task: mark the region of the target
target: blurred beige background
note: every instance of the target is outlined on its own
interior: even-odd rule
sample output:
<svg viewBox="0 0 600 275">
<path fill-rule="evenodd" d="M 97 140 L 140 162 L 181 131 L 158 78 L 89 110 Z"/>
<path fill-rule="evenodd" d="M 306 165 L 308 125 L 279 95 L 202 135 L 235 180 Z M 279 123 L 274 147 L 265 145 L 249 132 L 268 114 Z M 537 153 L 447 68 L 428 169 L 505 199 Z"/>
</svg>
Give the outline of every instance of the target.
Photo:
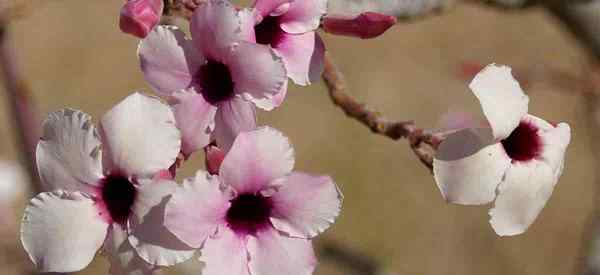
<svg viewBox="0 0 600 275">
<path fill-rule="evenodd" d="M 573 130 L 573 140 L 568 152 L 565 172 L 547 206 L 527 233 L 516 237 L 498 238 L 488 224 L 488 207 L 464 207 L 449 205 L 443 201 L 429 172 L 421 166 L 404 141 L 395 142 L 370 133 L 367 128 L 345 117 L 342 112 L 331 104 L 322 82 L 307 88 L 292 85 L 284 105 L 272 113 L 260 113 L 260 122 L 278 128 L 290 137 L 296 149 L 297 170 L 332 175 L 346 196 L 341 218 L 319 239 L 338 241 L 351 249 L 372 256 L 387 269 L 403 275 L 429 274 L 436 275 L 574 274 L 582 259 L 583 234 L 593 208 L 597 165 L 592 146 L 592 121 L 586 110 L 584 99 L 571 90 L 560 90 L 545 83 L 543 77 L 535 77 L 528 90 L 531 97 L 530 112 L 549 120 L 570 122 Z M 551 68 L 577 74 L 586 61 L 582 50 L 560 26 L 541 10 L 506 13 L 480 6 L 460 4 L 442 15 L 407 24 L 400 24 L 380 38 L 371 41 L 323 35 L 329 50 L 345 74 L 352 94 L 393 119 L 414 119 L 423 127 L 433 127 L 441 114 L 465 106 L 473 111 L 477 107 L 466 86 L 467 81 L 456 76 L 462 61 L 497 62 L 536 72 Z M 88 1 L 73 0 L 38 1 L 25 17 L 14 23 L 12 31 L 14 44 L 42 115 L 67 106 L 84 110 L 98 120 L 102 114 L 132 91 L 152 92 L 142 77 L 136 56 L 137 40 L 118 31 L 118 13 L 123 0 Z M 0 251 L 0 274 L 24 274 L 19 264 L 29 265 L 15 234 L 2 237 L 10 250 Z M 0 115 L 0 158 L 17 158 L 14 135 L 6 105 Z M 344 268 L 324 260 L 316 274 L 348 274 Z M 91 267 L 77 274 L 107 274 L 106 260 L 100 257 Z M 181 173 L 188 175 L 203 167 L 202 154 L 197 154 Z M 16 210 L 19 217 L 22 210 L 21 204 Z"/>
</svg>

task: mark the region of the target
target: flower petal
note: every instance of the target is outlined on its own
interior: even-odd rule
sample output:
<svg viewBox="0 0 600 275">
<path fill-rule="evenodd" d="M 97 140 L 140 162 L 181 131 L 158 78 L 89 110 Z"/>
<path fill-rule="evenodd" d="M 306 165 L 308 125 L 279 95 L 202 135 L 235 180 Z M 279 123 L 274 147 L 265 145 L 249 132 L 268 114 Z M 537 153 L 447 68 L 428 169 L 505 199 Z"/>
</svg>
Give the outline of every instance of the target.
<svg viewBox="0 0 600 275">
<path fill-rule="evenodd" d="M 267 46 L 243 41 L 241 41 L 237 46 L 233 48 L 231 55 L 227 61 L 230 69 L 236 94 L 242 95 L 244 98 L 253 102 L 259 107 L 266 110 L 271 110 L 276 106 L 259 104 L 256 100 L 272 98 L 280 92 L 286 83 L 287 73 L 282 58 L 277 55 L 274 50 Z"/>
<path fill-rule="evenodd" d="M 156 98 L 149 97 L 138 93 L 134 93 L 126 98 L 103 116 L 101 123 L 101 133 L 103 138 L 104 152 L 105 169 L 124 171 L 128 176 L 151 177 L 158 172 L 169 168 L 175 161 L 180 151 L 180 133 L 175 124 L 175 119 L 173 113 L 169 107 Z"/>
<path fill-rule="evenodd" d="M 278 54 L 282 56 L 289 77 L 298 85 L 310 85 L 311 82 L 318 81 L 323 71 L 324 65 L 324 54 L 325 48 L 321 39 L 316 32 L 308 32 L 303 34 L 283 34 L 280 41 L 275 50 Z"/>
<path fill-rule="evenodd" d="M 186 39 L 184 33 L 174 26 L 157 26 L 148 36 L 139 43 L 138 50 L 138 54 L 140 61 L 140 65 L 145 78 L 158 94 L 165 96 L 171 95 L 172 93 L 188 87 L 192 84 L 193 77 L 204 62 L 204 58 L 200 53 L 193 45 L 191 40 Z"/>
<path fill-rule="evenodd" d="M 235 8 L 229 1 L 223 0 L 208 0 L 196 9 L 191 19 L 190 28 L 194 44 L 204 53 L 206 57 L 222 62 L 232 44 L 237 42 L 242 39 L 246 38 L 241 23 L 241 18 Z"/>
<path fill-rule="evenodd" d="M 317 176 L 301 173 L 291 173 L 290 175 L 277 180 L 281 187 L 271 198 L 273 205 L 273 212 L 270 220 L 275 228 L 288 234 L 293 237 L 304 238 L 312 238 L 321 233 L 329 227 L 340 213 L 343 196 L 331 178 L 327 176 Z"/>
<path fill-rule="evenodd" d="M 41 180 L 47 190 L 59 189 L 89 191 L 90 186 L 84 184 L 90 184 L 95 185 L 102 176 L 102 160 L 99 137 L 89 115 L 78 110 L 65 109 L 53 113 L 43 122 L 43 133 L 36 150 L 36 161 Z"/>
<path fill-rule="evenodd" d="M 201 251 L 200 261 L 204 262 L 206 265 L 202 273 L 204 275 L 221 275 L 225 274 L 230 275 L 250 275 L 248 265 L 248 255 L 245 240 L 241 237 L 237 235 L 231 230 L 224 226 L 220 226 L 216 235 L 207 239 Z"/>
<path fill-rule="evenodd" d="M 515 162 L 508 170 L 504 180 L 500 185 L 498 189 L 499 193 L 495 202 L 495 206 L 489 213 L 491 217 L 490 222 L 496 233 L 501 236 L 507 236 L 520 234 L 524 232 L 534 221 L 543 208 L 553 192 L 553 188 L 558 178 L 554 174 L 550 166 L 546 163 L 538 161 L 532 161 L 528 162 Z"/>
<path fill-rule="evenodd" d="M 256 130 L 240 133 L 222 163 L 219 174 L 223 182 L 228 185 L 233 187 L 238 193 L 253 193 L 262 190 L 270 184 L 272 180 L 279 178 L 291 172 L 294 165 L 294 151 L 286 137 L 281 132 L 269 127 L 261 127 Z"/>
<path fill-rule="evenodd" d="M 198 171 L 195 177 L 184 180 L 183 186 L 178 188 L 166 205 L 165 218 L 165 227 L 182 241 L 191 247 L 196 248 L 200 248 L 206 239 L 215 233 L 218 225 L 224 224 L 226 213 L 230 205 L 228 196 L 220 190 L 220 184 L 217 177 L 214 177 L 203 171 Z"/>
<path fill-rule="evenodd" d="M 110 265 L 109 273 L 112 275 L 140 275 L 161 274 L 158 268 L 147 263 L 138 256 L 133 248 L 128 241 L 128 236 L 126 230 L 117 224 L 113 224 L 110 229 L 104 244 L 103 248 L 107 255 Z"/>
<path fill-rule="evenodd" d="M 160 180 L 141 180 L 139 185 L 136 199 L 132 208 L 132 214 L 129 219 L 129 242 L 135 249 L 140 257 L 150 264 L 168 266 L 183 262 L 193 256 L 194 250 L 180 241 L 173 235 L 169 231 L 165 225 L 165 207 L 169 198 L 174 192 L 177 185 L 174 181 Z"/>
<path fill-rule="evenodd" d="M 513 130 L 518 126 L 522 117 L 527 114 L 529 98 L 523 92 L 519 84 L 514 78 L 511 73 L 511 68 L 504 66 L 498 66 L 492 63 L 478 73 L 470 83 L 469 87 L 478 99 L 481 105 L 483 111 L 491 127 L 492 135 L 493 140 L 498 141 L 508 137 Z"/>
<path fill-rule="evenodd" d="M 433 162 L 434 177 L 441 193 L 445 200 L 451 203 L 470 205 L 485 204 L 491 202 L 495 197 L 495 191 L 503 176 L 510 164 L 511 160 L 506 154 L 500 142 L 489 145 L 481 139 L 475 129 L 464 129 L 450 135 L 440 144 Z"/>
<path fill-rule="evenodd" d="M 539 159 L 547 163 L 552 169 L 557 177 L 561 176 L 567 146 L 569 145 L 571 137 L 571 130 L 569 125 L 565 123 L 560 123 L 554 126 L 540 118 L 528 114 L 523 120 L 532 124 L 538 128 L 538 134 L 542 141 L 543 146 Z"/>
<path fill-rule="evenodd" d="M 101 246 L 106 236 L 108 224 L 101 219 L 92 199 L 82 193 L 58 190 L 51 192 L 41 193 L 31 200 L 24 213 L 21 228 L 21 241 L 30 258 L 41 272 L 74 272 L 85 268 L 93 259 L 97 251 Z"/>
<path fill-rule="evenodd" d="M 253 6 L 257 13 L 261 18 L 263 18 L 270 15 L 274 12 L 276 12 L 278 8 L 282 5 L 296 1 L 294 0 L 256 0 Z"/>
<path fill-rule="evenodd" d="M 250 131 L 256 129 L 256 110 L 252 103 L 246 101 L 238 97 L 234 97 L 233 99 L 221 103 L 215 117 L 215 128 L 214 133 L 216 141 L 220 148 L 226 152 L 228 151 L 239 133 L 245 131 Z"/>
<path fill-rule="evenodd" d="M 281 90 L 275 95 L 273 97 L 260 99 L 254 99 L 253 101 L 255 105 L 262 109 L 272 109 L 280 106 L 283 102 L 287 94 L 288 87 L 287 86 L 288 81 L 286 78 L 284 85 L 282 85 Z"/>
<path fill-rule="evenodd" d="M 311 241 L 306 239 L 285 237 L 275 230 L 258 231 L 256 237 L 250 236 L 248 240 L 248 249 L 250 256 L 250 260 L 249 264 L 251 274 L 272 275 L 284 274 L 289 275 L 307 275 L 312 274 L 317 263 L 314 253 Z"/>
<path fill-rule="evenodd" d="M 286 32 L 294 34 L 298 34 L 316 30 L 320 24 L 321 18 L 327 11 L 327 0 L 306 0 L 298 1 L 298 0 L 291 3 L 289 10 L 280 16 L 281 28 Z"/>
<path fill-rule="evenodd" d="M 214 121 L 217 108 L 207 102 L 202 95 L 198 93 L 193 89 L 173 93 L 174 102 L 173 109 L 178 128 L 180 129 L 182 138 L 182 152 L 187 156 L 196 151 L 203 148 L 210 143 L 211 128 L 214 128 Z"/>
</svg>

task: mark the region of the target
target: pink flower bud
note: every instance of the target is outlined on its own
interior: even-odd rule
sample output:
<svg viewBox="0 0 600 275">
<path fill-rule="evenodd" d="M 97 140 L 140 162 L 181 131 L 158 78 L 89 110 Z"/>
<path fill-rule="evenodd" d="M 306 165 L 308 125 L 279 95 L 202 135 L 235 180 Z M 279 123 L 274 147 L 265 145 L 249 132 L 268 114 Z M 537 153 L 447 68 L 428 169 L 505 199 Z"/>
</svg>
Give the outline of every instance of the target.
<svg viewBox="0 0 600 275">
<path fill-rule="evenodd" d="M 128 0 L 121 9 L 119 26 L 122 31 L 140 38 L 146 37 L 149 32 L 158 24 L 162 14 L 164 6 L 163 0 Z"/>
<path fill-rule="evenodd" d="M 225 156 L 225 152 L 224 152 L 219 148 L 213 144 L 209 145 L 204 148 L 206 160 L 205 158 L 205 165 L 207 170 L 210 174 L 215 175 L 219 173 L 219 170 L 222 162 Z"/>
<path fill-rule="evenodd" d="M 374 38 L 382 34 L 397 22 L 396 17 L 373 12 L 364 12 L 357 16 L 352 18 L 342 16 L 332 15 L 326 16 L 323 21 L 323 28 L 326 32 L 338 35 L 341 35 L 357 37 L 364 39 Z"/>
</svg>

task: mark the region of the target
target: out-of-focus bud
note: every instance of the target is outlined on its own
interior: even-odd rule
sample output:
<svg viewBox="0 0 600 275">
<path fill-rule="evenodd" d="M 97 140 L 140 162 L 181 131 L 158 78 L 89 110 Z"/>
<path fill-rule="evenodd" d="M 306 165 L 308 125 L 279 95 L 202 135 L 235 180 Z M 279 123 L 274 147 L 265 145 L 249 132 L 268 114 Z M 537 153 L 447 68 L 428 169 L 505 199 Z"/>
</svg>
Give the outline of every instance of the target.
<svg viewBox="0 0 600 275">
<path fill-rule="evenodd" d="M 225 156 L 225 152 L 220 149 L 216 145 L 210 144 L 204 148 L 205 154 L 205 165 L 208 172 L 213 175 L 218 174 L 222 162 Z"/>
<path fill-rule="evenodd" d="M 334 15 L 329 15 L 324 18 L 322 27 L 324 31 L 332 34 L 358 37 L 364 39 L 368 39 L 376 37 L 382 34 L 392 26 L 396 24 L 397 20 L 396 17 L 374 12 L 365 12 L 355 17 L 340 16 Z"/>
<path fill-rule="evenodd" d="M 121 9 L 119 25 L 121 30 L 126 33 L 131 34 L 137 37 L 142 38 L 146 37 L 149 32 L 159 23 L 163 11 L 164 5 L 163 0 L 128 0 Z"/>
</svg>

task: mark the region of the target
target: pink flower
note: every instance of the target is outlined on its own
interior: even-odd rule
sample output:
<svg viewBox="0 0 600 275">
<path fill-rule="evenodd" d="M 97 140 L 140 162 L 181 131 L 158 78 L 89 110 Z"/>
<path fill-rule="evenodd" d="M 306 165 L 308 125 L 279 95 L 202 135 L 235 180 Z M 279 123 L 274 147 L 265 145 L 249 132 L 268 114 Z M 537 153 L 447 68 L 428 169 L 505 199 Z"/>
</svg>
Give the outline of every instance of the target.
<svg viewBox="0 0 600 275">
<path fill-rule="evenodd" d="M 570 126 L 564 122 L 554 125 L 527 113 L 529 100 L 511 74 L 511 68 L 491 64 L 483 69 L 471 82 L 470 87 L 482 106 L 483 113 L 487 120 L 487 125 L 460 129 L 450 135 L 441 143 L 433 163 L 435 179 L 442 194 L 448 202 L 468 205 L 489 203 L 495 200 L 495 206 L 490 212 L 492 226 L 498 235 L 514 235 L 522 233 L 531 225 L 549 198 L 563 170 L 565 152 L 570 140 Z"/>
<path fill-rule="evenodd" d="M 200 260 L 206 263 L 203 275 L 250 275 L 311 274 L 316 264 L 311 239 L 328 228 L 340 212 L 342 196 L 331 178 L 324 176 L 316 176 L 292 171 L 294 164 L 294 153 L 287 139 L 279 132 L 269 127 L 263 127 L 253 131 L 240 133 L 220 166 L 219 174 L 214 176 L 202 171 L 198 172 L 195 178 L 186 179 L 167 203 L 165 215 L 165 224 L 172 233 L 189 246 L 200 249 L 201 255 Z"/>
<path fill-rule="evenodd" d="M 163 0 L 128 0 L 121 9 L 119 23 L 120 29 L 124 32 L 142 38 L 146 37 L 151 30 L 158 24 L 162 15 L 164 4 Z"/>
<path fill-rule="evenodd" d="M 145 78 L 158 93 L 173 99 L 176 121 L 182 133 L 182 152 L 187 155 L 209 144 L 212 134 L 220 147 L 227 151 L 239 131 L 251 130 L 256 127 L 255 106 L 267 110 L 273 109 L 277 105 L 273 100 L 286 86 L 286 71 L 282 60 L 268 46 L 260 45 L 246 41 L 251 38 L 249 24 L 245 23 L 239 12 L 228 2 L 223 0 L 210 0 L 196 9 L 191 20 L 191 28 L 192 40 L 186 39 L 184 33 L 174 27 L 157 27 L 140 45 L 138 51 Z"/>
<path fill-rule="evenodd" d="M 288 77 L 298 85 L 307 85 L 319 79 L 324 67 L 324 54 L 325 48 L 322 40 L 316 32 L 319 26 L 321 19 L 326 12 L 327 0 L 305 0 L 301 1 L 285 0 L 256 0 L 253 11 L 245 11 L 246 15 L 254 20 L 253 39 L 256 43 L 271 46 L 275 51 L 282 58 L 286 68 Z M 278 99 L 278 105 L 282 102 L 286 92 L 285 89 Z"/>
<path fill-rule="evenodd" d="M 180 134 L 175 125 L 174 116 L 169 107 L 156 99 L 136 93 L 128 97 L 103 116 L 98 132 L 91 121 L 91 117 L 81 111 L 66 109 L 51 114 L 43 125 L 44 132 L 38 144 L 36 154 L 38 168 L 42 182 L 50 192 L 41 193 L 31 200 L 25 211 L 21 227 L 21 238 L 23 246 L 36 266 L 43 272 L 73 272 L 83 269 L 90 263 L 98 249 L 102 246 L 109 258 L 112 274 L 127 274 L 136 270 L 145 274 L 151 273 L 154 268 L 141 259 L 153 264 L 163 264 L 183 261 L 191 257 L 193 251 L 185 250 L 185 245 L 177 241 L 162 225 L 162 215 L 158 215 L 163 199 L 173 191 L 176 185 L 169 181 L 152 178 L 161 171 L 168 169 L 175 160 L 180 150 Z"/>
</svg>

